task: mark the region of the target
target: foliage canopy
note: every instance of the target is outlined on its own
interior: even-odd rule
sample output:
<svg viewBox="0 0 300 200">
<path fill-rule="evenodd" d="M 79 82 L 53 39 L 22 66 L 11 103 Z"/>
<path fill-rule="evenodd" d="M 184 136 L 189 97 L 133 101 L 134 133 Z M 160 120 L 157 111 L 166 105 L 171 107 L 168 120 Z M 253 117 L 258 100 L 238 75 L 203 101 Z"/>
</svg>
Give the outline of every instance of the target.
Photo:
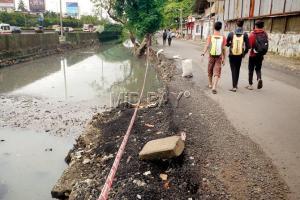
<svg viewBox="0 0 300 200">
<path fill-rule="evenodd" d="M 156 32 L 160 27 L 162 22 L 163 16 L 162 18 L 161 8 L 164 4 L 164 0 L 116 0 L 93 0 L 99 7 L 102 7 L 107 10 L 110 17 L 116 21 L 121 23 L 128 29 L 133 33 L 134 33 L 140 38 L 144 37 L 148 34 L 152 34 Z"/>
</svg>

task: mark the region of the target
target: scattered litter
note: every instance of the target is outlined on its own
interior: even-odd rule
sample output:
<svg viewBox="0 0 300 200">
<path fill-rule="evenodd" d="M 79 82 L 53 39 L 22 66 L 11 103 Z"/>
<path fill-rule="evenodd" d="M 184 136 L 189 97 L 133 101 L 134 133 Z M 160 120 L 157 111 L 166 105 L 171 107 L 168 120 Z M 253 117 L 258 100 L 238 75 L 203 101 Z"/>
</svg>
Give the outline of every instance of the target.
<svg viewBox="0 0 300 200">
<path fill-rule="evenodd" d="M 189 98 L 191 95 L 191 94 L 188 90 L 184 92 L 184 96 L 185 98 Z"/>
<path fill-rule="evenodd" d="M 182 70 L 183 72 L 182 77 L 193 77 L 193 73 L 192 75 L 193 69 L 192 60 L 190 59 L 185 59 L 187 60 L 183 60 L 182 63 Z"/>
<path fill-rule="evenodd" d="M 192 116 L 192 113 L 187 114 L 190 116 Z"/>
<path fill-rule="evenodd" d="M 164 189 L 170 189 L 170 182 L 168 181 L 164 183 Z"/>
<path fill-rule="evenodd" d="M 160 174 L 160 178 L 164 181 L 167 181 L 168 177 L 168 175 L 166 174 Z"/>
<path fill-rule="evenodd" d="M 80 159 L 82 156 L 83 151 L 77 151 L 76 153 L 75 151 L 75 156 L 73 156 L 77 159 Z"/>
<path fill-rule="evenodd" d="M 181 101 L 180 100 L 182 97 L 184 93 L 185 92 L 180 92 L 177 97 L 177 101 Z"/>
<path fill-rule="evenodd" d="M 142 174 L 145 176 L 147 176 L 151 174 L 151 171 L 148 171 Z"/>
<path fill-rule="evenodd" d="M 176 109 L 178 107 L 179 103 L 179 102 L 181 99 L 184 93 L 182 92 L 181 91 L 178 95 L 176 101 L 177 99 L 176 105 Z"/>
<path fill-rule="evenodd" d="M 178 55 L 174 55 L 173 58 L 176 59 L 180 59 L 182 58 Z"/>
<path fill-rule="evenodd" d="M 181 133 L 181 140 L 185 141 L 186 139 L 186 134 L 183 130 Z"/>
<path fill-rule="evenodd" d="M 126 162 L 128 164 L 130 161 L 132 157 L 130 156 L 129 156 Z"/>
<path fill-rule="evenodd" d="M 172 168 L 171 168 L 167 170 L 166 173 L 170 173 L 172 170 Z"/>
<path fill-rule="evenodd" d="M 154 128 L 154 125 L 149 124 L 145 124 L 145 126 L 150 128 Z"/>
<path fill-rule="evenodd" d="M 101 159 L 102 161 L 103 162 L 111 159 L 114 158 L 113 154 L 111 154 L 107 156 L 106 155 Z"/>
<path fill-rule="evenodd" d="M 133 183 L 140 187 L 142 187 L 146 185 L 146 183 L 142 181 L 138 180 L 134 180 Z"/>
<path fill-rule="evenodd" d="M 157 133 L 155 134 L 159 135 L 163 133 L 162 131 L 155 132 Z"/>
<path fill-rule="evenodd" d="M 149 104 L 148 103 L 147 108 L 154 108 L 158 106 L 158 102 L 155 103 Z"/>
<path fill-rule="evenodd" d="M 159 54 L 163 53 L 164 51 L 165 50 L 161 49 L 157 51 L 157 57 L 159 57 Z"/>
<path fill-rule="evenodd" d="M 142 199 L 142 196 L 141 195 L 137 195 L 138 200 L 139 199 Z"/>
<path fill-rule="evenodd" d="M 190 156 L 192 157 L 189 157 L 190 160 L 194 160 L 194 157 Z"/>
<path fill-rule="evenodd" d="M 84 165 L 90 163 L 91 160 L 89 159 L 84 159 L 83 163 Z"/>
<path fill-rule="evenodd" d="M 87 179 L 83 182 L 87 183 L 88 186 L 90 186 L 93 180 L 91 179 Z"/>
</svg>

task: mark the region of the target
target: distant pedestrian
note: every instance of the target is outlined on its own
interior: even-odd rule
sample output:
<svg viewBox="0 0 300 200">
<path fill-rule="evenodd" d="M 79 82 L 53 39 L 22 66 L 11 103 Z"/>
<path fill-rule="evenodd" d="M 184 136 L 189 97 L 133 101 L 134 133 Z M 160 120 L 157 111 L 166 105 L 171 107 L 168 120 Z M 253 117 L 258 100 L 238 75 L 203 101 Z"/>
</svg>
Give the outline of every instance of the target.
<svg viewBox="0 0 300 200">
<path fill-rule="evenodd" d="M 232 89 L 229 91 L 235 92 L 237 91 L 240 72 L 240 68 L 241 66 L 242 60 L 249 50 L 249 39 L 247 34 L 243 30 L 244 21 L 242 20 L 238 20 L 237 23 L 237 28 L 234 32 L 230 32 L 228 35 L 226 44 L 229 48 L 229 59 L 232 75 Z"/>
<path fill-rule="evenodd" d="M 214 24 L 214 31 L 213 35 L 209 36 L 208 35 L 206 46 L 202 55 L 203 57 L 209 49 L 208 73 L 208 77 L 209 83 L 208 87 L 212 89 L 212 94 L 217 94 L 217 85 L 221 75 L 221 69 L 225 62 L 226 46 L 226 37 L 222 35 L 221 35 L 220 31 L 222 28 L 222 23 L 218 21 Z"/>
<path fill-rule="evenodd" d="M 167 36 L 168 41 L 168 45 L 171 46 L 173 34 L 171 30 L 169 28 Z"/>
<path fill-rule="evenodd" d="M 166 28 L 163 33 L 163 46 L 165 46 L 168 35 Z"/>
<path fill-rule="evenodd" d="M 264 30 L 264 22 L 260 20 L 257 20 L 255 24 L 255 28 L 251 33 L 249 37 L 249 41 L 251 50 L 250 52 L 249 59 L 249 67 L 248 65 L 249 71 L 249 84 L 246 88 L 250 90 L 253 90 L 253 76 L 254 70 L 256 71 L 257 79 L 258 82 L 257 89 L 261 89 L 263 86 L 263 84 L 261 72 L 262 64 L 264 57 L 264 56 L 268 51 L 269 42 L 268 41 L 268 36 L 266 32 Z"/>
</svg>

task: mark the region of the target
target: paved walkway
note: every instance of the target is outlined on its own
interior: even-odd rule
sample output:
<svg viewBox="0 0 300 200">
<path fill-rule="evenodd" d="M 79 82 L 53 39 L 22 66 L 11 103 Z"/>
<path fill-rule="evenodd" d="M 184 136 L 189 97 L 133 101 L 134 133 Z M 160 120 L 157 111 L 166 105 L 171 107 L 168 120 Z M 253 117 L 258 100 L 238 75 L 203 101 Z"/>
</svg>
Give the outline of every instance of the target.
<svg viewBox="0 0 300 200">
<path fill-rule="evenodd" d="M 260 145 L 278 168 L 281 174 L 289 186 L 292 192 L 291 199 L 300 199 L 300 118 L 300 76 L 287 73 L 282 70 L 277 70 L 273 68 L 272 60 L 265 63 L 263 70 L 264 89 L 249 91 L 245 89 L 247 82 L 247 58 L 242 65 L 239 89 L 237 93 L 233 93 L 228 90 L 231 88 L 231 73 L 227 58 L 226 64 L 223 68 L 220 84 L 217 95 L 213 95 L 210 90 L 206 89 L 206 94 L 218 103 L 224 110 L 227 116 L 234 126 L 242 133 L 248 135 L 253 140 Z M 171 57 L 175 55 L 179 55 L 183 58 L 188 58 L 193 59 L 194 74 L 193 83 L 205 88 L 207 84 L 207 59 L 200 56 L 203 49 L 203 44 L 186 41 L 174 40 L 172 47 L 166 47 L 158 46 L 165 49 L 165 54 Z"/>
</svg>

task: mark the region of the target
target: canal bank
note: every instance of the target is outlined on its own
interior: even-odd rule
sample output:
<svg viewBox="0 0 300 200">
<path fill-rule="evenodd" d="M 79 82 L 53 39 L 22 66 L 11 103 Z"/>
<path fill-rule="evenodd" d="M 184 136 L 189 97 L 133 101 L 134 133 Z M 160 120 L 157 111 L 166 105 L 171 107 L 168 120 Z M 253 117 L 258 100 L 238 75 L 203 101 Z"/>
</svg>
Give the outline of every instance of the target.
<svg viewBox="0 0 300 200">
<path fill-rule="evenodd" d="M 104 45 L 97 49 L 88 48 L 67 52 L 62 55 L 54 55 L 0 69 L 0 128 L 0 152 L 1 168 L 6 169 L 5 174 L 0 173 L 1 186 L 0 199 L 13 200 L 20 196 L 26 199 L 51 199 L 50 191 L 65 167 L 64 158 L 75 139 L 82 133 L 87 122 L 96 114 L 109 109 L 112 97 L 128 92 L 138 92 L 143 79 L 145 68 L 145 62 L 132 56 L 131 51 L 120 45 Z M 146 92 L 156 91 L 161 86 L 154 70 L 149 71 L 150 78 L 147 82 Z M 39 155 L 34 158 L 26 155 L 30 153 L 30 149 L 26 151 L 8 144 L 19 141 L 22 137 L 26 138 L 20 146 L 32 146 L 32 151 Z M 24 181 L 17 182 L 19 171 L 24 171 Z M 36 170 L 48 174 L 45 179 L 43 174 L 29 175 Z M 25 181 L 33 190 L 26 193 Z M 53 158 L 52 160 L 42 159 L 43 156 Z M 45 186 L 40 190 L 34 190 L 41 185 Z M 30 166 L 36 164 L 37 166 L 31 170 Z M 32 145 L 32 141 L 37 141 L 37 145 Z M 41 162 L 48 165 L 37 165 Z M 57 141 L 50 145 L 51 141 Z"/>
<path fill-rule="evenodd" d="M 26 62 L 55 54 L 62 54 L 68 51 L 86 47 L 98 47 L 100 44 L 99 36 L 98 33 L 93 33 L 78 32 L 74 33 L 65 33 L 63 42 L 62 40 L 61 42 L 57 33 L 26 34 L 20 34 L 0 35 L 0 68 L 24 62 Z"/>
<path fill-rule="evenodd" d="M 167 98 L 162 107 L 148 108 L 143 107 L 139 110 L 137 118 L 111 189 L 110 199 L 223 199 L 288 199 L 289 189 L 268 157 L 249 137 L 243 135 L 233 127 L 223 111 L 214 101 L 207 97 L 203 89 L 196 87 L 190 80 L 181 77 L 181 69 L 172 58 L 161 55 L 157 61 L 155 51 L 151 53 L 158 73 L 165 82 Z M 119 108 L 95 116 L 83 134 L 79 138 L 67 157 L 69 166 L 52 190 L 52 195 L 57 198 L 64 199 L 97 199 L 100 193 L 113 162 L 120 144 L 127 129 L 133 110 L 132 108 Z M 144 144 L 150 140 L 173 135 L 179 135 L 183 132 L 187 134 L 186 147 L 182 156 L 176 159 L 151 162 L 142 161 L 138 160 L 138 154 Z M 188 91 L 191 95 L 186 97 L 178 98 L 183 91 Z M 167 179 L 162 180 L 160 174 L 167 175 Z"/>
</svg>

